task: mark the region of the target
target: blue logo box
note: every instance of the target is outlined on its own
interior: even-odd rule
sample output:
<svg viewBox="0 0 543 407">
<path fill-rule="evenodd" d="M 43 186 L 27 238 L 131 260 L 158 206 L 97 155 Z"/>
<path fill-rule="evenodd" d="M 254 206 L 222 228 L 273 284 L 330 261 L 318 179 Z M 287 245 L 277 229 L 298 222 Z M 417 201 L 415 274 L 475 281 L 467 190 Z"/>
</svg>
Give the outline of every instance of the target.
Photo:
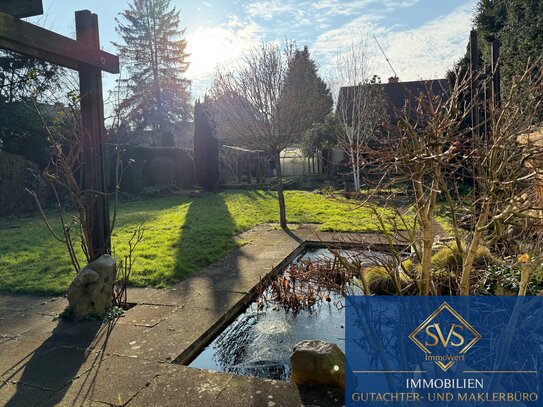
<svg viewBox="0 0 543 407">
<path fill-rule="evenodd" d="M 346 300 L 346 406 L 373 406 L 406 405 L 427 406 L 506 405 L 543 406 L 543 297 L 372 297 L 352 296 Z"/>
</svg>

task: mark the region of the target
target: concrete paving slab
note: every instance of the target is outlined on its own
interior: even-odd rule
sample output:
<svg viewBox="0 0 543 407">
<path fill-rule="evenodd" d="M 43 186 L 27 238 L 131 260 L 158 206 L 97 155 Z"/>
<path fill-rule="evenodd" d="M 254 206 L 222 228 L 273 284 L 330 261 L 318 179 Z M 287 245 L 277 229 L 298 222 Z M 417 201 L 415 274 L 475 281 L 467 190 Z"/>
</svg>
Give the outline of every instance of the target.
<svg viewBox="0 0 543 407">
<path fill-rule="evenodd" d="M 181 296 L 194 292 L 205 292 L 216 291 L 214 284 L 218 281 L 218 276 L 212 276 L 204 274 L 198 273 L 196 276 L 190 277 L 179 282 L 175 284 L 172 288 L 176 289 L 179 294 L 180 292 Z"/>
<path fill-rule="evenodd" d="M 184 296 L 180 305 L 185 307 L 206 308 L 211 308 L 225 310 L 229 309 L 244 298 L 245 294 L 231 291 L 207 291 L 209 292 L 202 291 L 196 292 L 192 291 Z"/>
<path fill-rule="evenodd" d="M 101 337 L 101 332 L 107 330 L 109 324 L 104 324 L 100 321 L 81 321 L 77 322 L 71 321 L 67 321 L 60 319 L 55 319 L 47 324 L 30 330 L 17 337 L 19 341 L 33 341 L 46 342 L 53 346 L 61 346 L 82 349 L 89 349 L 93 347 L 93 343 Z"/>
<path fill-rule="evenodd" d="M 159 372 L 163 371 L 163 367 L 159 364 L 141 359 L 137 359 L 118 356 L 111 356 L 98 363 L 91 369 L 76 379 L 65 389 L 53 396 L 50 401 L 57 403 L 62 399 L 62 405 L 71 406 L 78 406 L 96 402 L 102 403 L 112 406 L 122 406 L 134 397 L 152 381 Z M 149 406 L 157 405 L 150 402 Z"/>
<path fill-rule="evenodd" d="M 171 305 L 173 306 L 178 305 L 182 297 L 182 293 L 180 292 L 174 287 L 167 289 L 139 288 L 131 287 L 128 290 L 127 301 L 130 303 L 160 305 Z"/>
<path fill-rule="evenodd" d="M 220 309 L 210 308 L 180 307 L 164 322 L 168 328 L 176 332 L 180 332 L 184 333 L 193 340 L 197 339 L 202 334 L 210 327 L 219 321 L 224 315 L 224 311 Z"/>
<path fill-rule="evenodd" d="M 117 323 L 120 324 L 128 324 L 137 326 L 152 327 L 156 325 L 163 320 L 176 309 L 174 306 L 156 305 L 149 305 L 145 304 L 143 305 L 138 305 L 125 312 L 119 319 Z"/>
<path fill-rule="evenodd" d="M 277 259 L 281 259 L 281 261 L 284 257 L 284 250 L 267 250 L 259 253 L 256 257 L 258 259 L 271 259 L 277 261 Z"/>
<path fill-rule="evenodd" d="M 50 315 L 55 317 L 62 313 L 68 305 L 68 300 L 64 297 L 55 297 L 50 299 L 46 299 L 32 309 L 32 312 L 37 313 L 44 315 Z"/>
<path fill-rule="evenodd" d="M 55 396 L 52 396 L 36 406 L 37 407 L 76 407 L 74 406 L 81 407 L 111 407 L 110 403 L 103 403 L 88 399 L 89 400 L 77 400 L 77 404 L 73 404 L 73 401 L 56 400 Z"/>
<path fill-rule="evenodd" d="M 177 283 L 175 287 L 179 290 L 184 293 L 184 297 L 179 304 L 193 306 L 190 300 L 191 295 L 206 293 L 212 297 L 218 299 L 213 307 L 224 308 L 222 292 L 233 292 L 242 294 L 246 294 L 258 280 L 258 276 L 250 276 L 250 283 L 254 283 L 250 286 L 247 284 L 241 284 L 237 283 L 247 280 L 246 273 L 238 273 L 236 265 L 227 269 L 225 266 L 224 274 L 208 274 L 202 273 Z"/>
<path fill-rule="evenodd" d="M 336 407 L 343 406 L 343 398 L 340 391 L 324 389 L 318 391 L 314 389 L 309 390 L 305 388 L 301 388 L 289 382 L 262 379 L 258 378 L 242 376 L 234 376 L 212 406 L 215 407 L 225 406 L 232 407 L 296 407 L 303 406 Z"/>
<path fill-rule="evenodd" d="M 266 250 L 270 250 L 270 246 L 269 245 L 265 245 L 258 243 L 254 243 L 252 244 L 248 244 L 244 246 L 237 250 L 237 257 L 249 258 L 249 259 L 257 257 L 259 254 Z"/>
<path fill-rule="evenodd" d="M 25 314 L 25 311 L 8 309 L 0 307 L 0 320 L 4 319 L 13 315 L 18 315 Z"/>
<path fill-rule="evenodd" d="M 232 375 L 211 372 L 178 365 L 177 369 L 160 374 L 151 381 L 150 385 L 141 391 L 133 400 L 128 403 L 127 407 L 145 407 L 149 406 L 166 407 L 209 407 L 219 398 L 221 393 L 232 379 Z M 226 406 L 226 404 L 221 404 L 221 406 Z"/>
<path fill-rule="evenodd" d="M 102 359 L 103 355 L 99 353 L 90 351 L 62 347 L 58 348 L 51 348 L 47 346 L 41 346 L 34 351 L 30 356 L 26 358 L 14 368 L 10 369 L 3 378 L 12 383 L 19 383 L 51 391 L 57 391 L 70 383 L 70 382 L 86 372 L 96 363 Z"/>
<path fill-rule="evenodd" d="M 102 351 L 108 354 L 137 358 L 160 362 L 169 362 L 176 358 L 183 350 L 191 344 L 191 338 L 188 338 L 184 332 L 177 332 L 167 327 L 164 321 L 152 328 L 128 325 L 116 325 L 107 335 L 102 337 L 94 349 Z"/>
<path fill-rule="evenodd" d="M 124 325 L 113 323 L 112 324 L 102 325 L 96 334 L 93 341 L 89 344 L 87 348 L 110 355 L 114 354 L 132 356 L 130 352 L 132 338 L 145 332 L 148 328 L 130 325 Z"/>
<path fill-rule="evenodd" d="M 54 393 L 45 390 L 20 384 L 6 383 L 0 383 L 0 405 L 7 407 L 33 407 L 38 405 L 45 399 L 49 398 Z"/>
<path fill-rule="evenodd" d="M 11 315 L 9 315 L 0 320 L 0 335 L 5 336 L 17 336 L 29 331 L 34 330 L 49 325 L 53 318 L 52 316 L 30 313 L 28 310 L 24 311 L 13 310 Z"/>
<path fill-rule="evenodd" d="M 20 295 L 4 293 L 0 293 L 0 298 L 2 299 L 1 308 L 22 311 L 29 310 L 35 307 L 43 302 L 47 300 L 47 297 L 43 297 L 27 295 Z"/>
<path fill-rule="evenodd" d="M 8 380 L 17 371 L 22 369 L 33 356 L 37 349 L 44 346 L 42 342 L 36 341 L 21 341 L 17 339 L 13 339 L 0 343 L 0 380 Z"/>
<path fill-rule="evenodd" d="M 247 264 L 240 265 L 247 268 L 244 273 L 233 276 L 225 276 L 223 279 L 217 278 L 213 285 L 216 291 L 225 291 L 229 290 L 244 293 L 248 293 L 264 278 L 273 271 L 273 268 L 280 262 L 275 262 L 267 260 L 259 260 L 252 262 L 251 267 Z"/>
</svg>

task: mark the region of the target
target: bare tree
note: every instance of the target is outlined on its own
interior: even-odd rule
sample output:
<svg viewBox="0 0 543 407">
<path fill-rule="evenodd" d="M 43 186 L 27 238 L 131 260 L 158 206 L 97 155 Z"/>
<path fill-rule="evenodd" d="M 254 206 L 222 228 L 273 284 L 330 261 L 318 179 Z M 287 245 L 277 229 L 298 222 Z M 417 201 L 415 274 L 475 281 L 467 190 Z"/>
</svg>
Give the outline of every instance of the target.
<svg viewBox="0 0 543 407">
<path fill-rule="evenodd" d="M 342 86 L 338 98 L 336 112 L 340 125 L 336 127 L 336 135 L 338 143 L 348 158 L 353 176 L 355 193 L 359 193 L 361 186 L 361 169 L 365 164 L 364 153 L 365 147 L 377 133 L 379 129 L 379 125 L 385 114 L 385 102 L 381 87 L 377 86 L 377 78 L 372 73 L 372 67 L 365 40 L 361 40 L 352 42 L 347 52 L 338 56 L 337 61 L 337 82 Z"/>
<path fill-rule="evenodd" d="M 213 115 L 217 134 L 220 138 L 226 138 L 241 147 L 262 150 L 274 159 L 278 184 L 278 196 L 280 212 L 280 224 L 282 228 L 287 228 L 287 222 L 280 156 L 281 151 L 300 140 L 303 133 L 313 122 L 313 117 L 308 112 L 308 101 L 300 100 L 299 89 L 303 88 L 304 83 L 299 83 L 295 86 L 287 86 L 289 71 L 289 64 L 295 53 L 294 43 L 287 43 L 283 51 L 277 44 L 264 43 L 245 54 L 238 69 L 234 71 L 218 71 L 211 91 Z"/>
<path fill-rule="evenodd" d="M 446 169 L 453 165 L 458 153 L 459 127 L 467 113 L 458 106 L 461 101 L 459 96 L 468 87 L 466 83 L 460 82 L 451 88 L 450 97 L 445 97 L 441 94 L 434 94 L 430 88 L 418 94 L 409 96 L 403 109 L 393 120 L 388 137 L 382 140 L 370 153 L 380 173 L 386 174 L 387 181 L 383 184 L 387 189 L 409 182 L 412 187 L 414 205 L 411 212 L 402 213 L 396 209 L 395 213 L 397 217 L 414 216 L 415 222 L 402 221 L 398 223 L 402 228 L 411 227 L 416 228 L 409 235 L 415 248 L 417 259 L 421 266 L 421 270 L 419 282 L 421 295 L 429 295 L 431 287 L 432 252 L 436 231 L 436 214 Z"/>
<path fill-rule="evenodd" d="M 533 187 L 542 173 L 543 147 L 529 136 L 537 123 L 540 106 L 539 96 L 540 82 L 535 83 L 530 76 L 532 69 L 529 65 L 524 72 L 513 80 L 504 93 L 501 103 L 495 98 L 473 102 L 480 106 L 480 110 L 485 112 L 480 128 L 474 130 L 464 146 L 463 166 L 471 170 L 474 186 L 470 195 L 460 193 L 458 178 L 451 174 L 443 182 L 441 188 L 451 215 L 452 230 L 462 257 L 462 275 L 460 283 L 460 294 L 470 295 L 473 283 L 472 278 L 473 265 L 477 251 L 481 245 L 498 246 L 508 246 L 509 255 L 519 255 L 527 250 L 526 245 L 520 245 L 526 234 L 535 224 L 540 225 L 541 215 L 541 204 Z M 482 86 L 490 90 L 493 75 L 488 75 Z M 462 224 L 462 215 L 468 213 L 470 222 Z M 467 245 L 463 245 L 461 240 L 467 240 Z"/>
</svg>

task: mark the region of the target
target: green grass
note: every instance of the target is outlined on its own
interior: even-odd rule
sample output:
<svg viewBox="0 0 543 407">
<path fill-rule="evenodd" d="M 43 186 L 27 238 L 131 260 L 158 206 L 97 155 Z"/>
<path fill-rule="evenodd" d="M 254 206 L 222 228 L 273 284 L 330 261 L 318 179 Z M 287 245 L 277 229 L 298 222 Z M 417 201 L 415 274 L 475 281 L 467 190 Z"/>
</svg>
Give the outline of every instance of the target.
<svg viewBox="0 0 543 407">
<path fill-rule="evenodd" d="M 127 250 L 127 242 L 136 227 L 145 219 L 145 237 L 138 247 L 131 283 L 138 286 L 165 287 L 215 261 L 239 246 L 232 236 L 265 222 L 278 222 L 278 207 L 276 194 L 272 192 L 252 191 L 230 191 L 191 198 L 176 196 L 144 200 L 121 204 L 118 213 L 117 226 L 113 235 L 114 256 L 118 259 L 123 258 Z M 52 238 L 39 217 L 25 217 L 0 219 L 0 290 L 40 294 L 57 294 L 65 291 L 74 275 L 64 246 Z M 329 199 L 324 196 L 307 192 L 287 191 L 286 196 L 288 221 L 294 223 L 318 223 L 323 231 L 373 231 L 377 228 L 369 210 L 358 208 L 349 208 L 348 204 Z M 54 225 L 59 230 L 59 223 Z"/>
</svg>

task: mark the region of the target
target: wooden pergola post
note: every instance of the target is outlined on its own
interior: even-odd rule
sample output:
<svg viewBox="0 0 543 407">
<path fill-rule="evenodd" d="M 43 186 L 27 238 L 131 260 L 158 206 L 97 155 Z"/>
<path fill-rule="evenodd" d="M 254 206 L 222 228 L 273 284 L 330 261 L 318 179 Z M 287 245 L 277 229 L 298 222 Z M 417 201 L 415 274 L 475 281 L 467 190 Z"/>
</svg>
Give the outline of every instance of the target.
<svg viewBox="0 0 543 407">
<path fill-rule="evenodd" d="M 474 136 L 480 135 L 480 121 L 479 98 L 479 59 L 478 38 L 476 29 L 470 32 L 470 39 L 469 43 L 470 51 L 470 84 L 471 106 L 471 125 Z"/>
<path fill-rule="evenodd" d="M 79 69 L 81 114 L 83 131 L 81 139 L 82 143 L 83 163 L 82 167 L 83 175 L 83 185 L 86 196 L 87 206 L 87 220 L 91 231 L 89 253 L 92 260 L 102 255 L 111 253 L 109 208 L 107 193 L 107 184 L 105 170 L 105 138 L 103 96 L 101 70 L 90 65 L 82 64 Z M 98 23 L 97 15 L 87 10 L 75 12 L 77 41 L 96 48 L 100 47 Z"/>
</svg>

